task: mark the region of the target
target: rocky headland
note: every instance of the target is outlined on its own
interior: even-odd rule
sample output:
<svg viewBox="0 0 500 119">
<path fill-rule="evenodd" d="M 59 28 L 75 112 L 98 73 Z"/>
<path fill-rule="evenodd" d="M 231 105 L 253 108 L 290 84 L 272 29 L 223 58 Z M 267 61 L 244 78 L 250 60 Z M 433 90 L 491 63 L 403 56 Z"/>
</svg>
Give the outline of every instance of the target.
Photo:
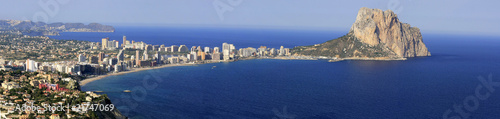
<svg viewBox="0 0 500 119">
<path fill-rule="evenodd" d="M 423 41 L 421 33 L 419 28 L 410 26 L 411 24 L 403 23 L 399 20 L 397 15 L 392 10 L 383 11 L 379 9 L 372 9 L 363 7 L 359 11 L 356 20 L 347 34 L 339 38 L 325 42 L 325 43 L 308 46 L 300 46 L 292 49 L 293 54 L 297 56 L 320 56 L 331 57 L 337 59 L 350 59 L 373 60 L 401 60 L 410 57 L 425 56 L 429 56 L 431 55 Z"/>
</svg>

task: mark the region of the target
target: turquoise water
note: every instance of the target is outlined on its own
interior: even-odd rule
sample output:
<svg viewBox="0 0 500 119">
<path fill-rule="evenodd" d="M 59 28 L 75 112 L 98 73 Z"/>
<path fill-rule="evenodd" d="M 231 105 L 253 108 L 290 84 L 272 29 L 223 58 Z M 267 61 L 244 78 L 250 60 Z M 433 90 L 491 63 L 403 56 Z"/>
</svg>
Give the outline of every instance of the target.
<svg viewBox="0 0 500 119">
<path fill-rule="evenodd" d="M 476 87 L 481 84 L 477 76 L 487 77 L 491 74 L 493 81 L 500 81 L 498 77 L 500 73 L 500 39 L 491 37 L 438 35 L 432 34 L 424 35 L 424 40 L 433 56 L 425 57 L 411 58 L 405 61 L 345 61 L 337 62 L 297 60 L 272 60 L 268 59 L 248 60 L 226 63 L 206 64 L 191 66 L 171 67 L 108 77 L 85 85 L 81 90 L 101 90 L 110 97 L 112 101 L 122 113 L 132 118 L 281 118 L 285 117 L 308 118 L 443 118 L 443 114 L 449 109 L 454 110 L 454 105 L 464 105 L 464 100 L 469 96 L 475 94 Z M 466 104 L 477 106 L 475 110 L 465 112 L 472 118 L 495 118 L 500 117 L 500 92 L 493 91 L 489 97 L 484 100 L 479 100 L 476 105 L 470 101 Z M 122 90 L 132 90 L 132 93 L 123 93 Z M 459 116 L 454 111 L 450 116 Z M 312 37 L 317 34 L 309 33 Z M 500 90 L 499 86 L 493 88 Z M 486 88 L 481 93 L 487 92 Z"/>
</svg>

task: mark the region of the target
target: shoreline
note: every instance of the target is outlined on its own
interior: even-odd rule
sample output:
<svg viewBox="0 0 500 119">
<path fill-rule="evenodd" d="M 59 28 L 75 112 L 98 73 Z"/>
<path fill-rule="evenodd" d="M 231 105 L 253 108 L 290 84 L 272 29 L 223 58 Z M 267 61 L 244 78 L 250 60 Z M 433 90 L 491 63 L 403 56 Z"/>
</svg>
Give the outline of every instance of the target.
<svg viewBox="0 0 500 119">
<path fill-rule="evenodd" d="M 111 73 L 90 78 L 85 79 L 81 81 L 80 80 L 79 86 L 84 86 L 89 83 L 95 81 L 100 80 L 109 76 L 123 75 L 125 74 L 148 70 L 164 68 L 168 67 L 185 66 L 190 66 L 202 64 L 218 63 L 225 62 L 232 62 L 242 60 L 264 59 L 284 60 L 319 60 L 316 58 L 300 58 L 280 57 L 266 57 L 262 58 L 258 57 L 253 57 L 249 58 L 240 59 L 236 60 L 226 61 L 219 60 L 221 61 L 213 61 L 201 63 L 195 63 L 175 64 L 170 64 L 159 66 L 154 67 L 138 68 L 134 68 L 128 71 L 124 71 L 116 73 Z M 354 58 L 350 57 L 352 58 L 347 58 L 331 59 L 327 61 L 330 62 L 335 62 L 347 60 L 366 60 L 385 61 L 402 60 L 406 60 L 406 58 L 397 59 L 385 58 Z"/>
<path fill-rule="evenodd" d="M 395 58 L 385 57 L 369 58 L 352 57 L 351 57 L 347 57 L 349 58 L 345 58 L 331 59 L 327 61 L 330 62 L 336 62 L 348 60 L 355 60 L 370 61 L 396 61 L 407 60 L 407 58 Z"/>
<path fill-rule="evenodd" d="M 84 86 L 89 83 L 95 81 L 100 80 L 109 76 L 123 75 L 125 74 L 148 70 L 157 69 L 169 67 L 182 66 L 191 66 L 200 64 L 198 63 L 194 63 L 190 64 L 188 63 L 186 63 L 184 64 L 165 65 L 153 67 L 141 68 L 134 68 L 128 71 L 124 71 L 116 73 L 111 73 L 103 75 L 101 75 L 94 77 L 85 79 L 81 81 L 80 81 L 79 85 L 82 86 Z M 208 63 L 203 63 L 206 64 Z"/>
<path fill-rule="evenodd" d="M 84 86 L 89 83 L 95 81 L 100 80 L 109 76 L 123 75 L 125 74 L 148 70 L 157 69 L 169 67 L 184 66 L 191 66 L 203 64 L 219 63 L 226 62 L 234 62 L 239 60 L 232 60 L 226 61 L 220 60 L 218 61 L 211 61 L 199 63 L 194 63 L 176 64 L 171 64 L 159 66 L 154 67 L 140 68 L 134 68 L 128 71 L 124 71 L 116 73 L 110 73 L 103 75 L 95 76 L 97 77 L 87 78 L 85 79 L 80 81 L 79 84 L 80 86 Z M 241 60 L 245 60 L 262 59 L 277 59 L 275 58 L 245 58 L 243 59 L 238 59 Z M 289 59 L 292 60 L 298 60 L 296 59 Z M 279 60 L 278 58 L 277 60 Z"/>
</svg>

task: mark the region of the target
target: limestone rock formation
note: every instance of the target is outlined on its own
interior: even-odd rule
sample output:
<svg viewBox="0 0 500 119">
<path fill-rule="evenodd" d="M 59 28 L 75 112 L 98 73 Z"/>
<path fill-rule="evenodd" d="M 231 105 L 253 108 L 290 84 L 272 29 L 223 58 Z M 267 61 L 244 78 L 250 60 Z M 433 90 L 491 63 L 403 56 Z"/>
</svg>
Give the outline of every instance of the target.
<svg viewBox="0 0 500 119">
<path fill-rule="evenodd" d="M 416 27 L 412 27 L 408 24 L 400 22 L 396 14 L 392 10 L 383 11 L 379 9 L 372 9 L 364 7 L 359 10 L 355 23 L 352 25 L 351 30 L 354 36 L 362 42 L 372 46 L 375 46 L 381 44 L 387 47 L 399 56 L 402 57 L 429 56 L 431 56 L 422 40 L 422 36 L 420 32 L 420 29 Z"/>
<path fill-rule="evenodd" d="M 421 56 L 430 56 L 430 53 L 422 40 L 422 36 L 419 28 L 415 27 L 412 27 L 408 24 L 400 22 L 396 14 L 392 10 L 383 11 L 379 9 L 372 9 L 363 7 L 359 11 L 357 17 L 348 34 L 342 37 L 312 46 L 303 46 L 294 48 L 292 51 L 296 55 L 327 56 L 345 58 L 371 58 L 375 59 L 380 58 L 387 58 L 392 59 Z"/>
</svg>

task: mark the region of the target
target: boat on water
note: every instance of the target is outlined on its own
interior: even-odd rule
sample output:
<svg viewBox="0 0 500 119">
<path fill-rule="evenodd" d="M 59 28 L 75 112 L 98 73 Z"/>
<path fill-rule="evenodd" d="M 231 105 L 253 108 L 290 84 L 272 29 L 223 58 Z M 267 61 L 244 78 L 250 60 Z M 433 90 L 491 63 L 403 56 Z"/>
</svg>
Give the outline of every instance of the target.
<svg viewBox="0 0 500 119">
<path fill-rule="evenodd" d="M 216 66 L 213 66 L 212 69 L 216 68 Z"/>
<path fill-rule="evenodd" d="M 125 90 L 122 92 L 132 92 L 129 90 Z"/>
</svg>

